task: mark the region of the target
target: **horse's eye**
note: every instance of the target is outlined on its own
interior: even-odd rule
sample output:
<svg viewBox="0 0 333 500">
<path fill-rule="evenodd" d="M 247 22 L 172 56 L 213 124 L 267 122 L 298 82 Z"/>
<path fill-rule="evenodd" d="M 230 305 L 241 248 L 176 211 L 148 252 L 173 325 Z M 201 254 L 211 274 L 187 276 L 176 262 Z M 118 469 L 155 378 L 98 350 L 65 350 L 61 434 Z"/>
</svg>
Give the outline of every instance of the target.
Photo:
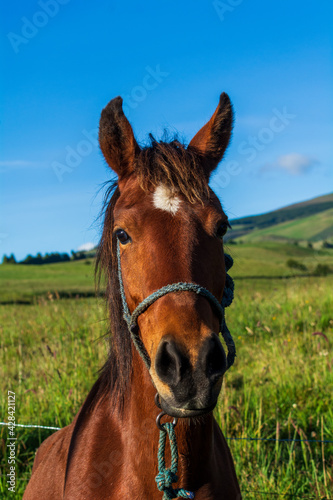
<svg viewBox="0 0 333 500">
<path fill-rule="evenodd" d="M 223 237 L 226 233 L 228 229 L 229 228 L 231 227 L 229 223 L 230 222 L 224 222 L 222 223 L 221 223 L 217 230 L 216 235 L 218 238 L 222 239 Z"/>
<path fill-rule="evenodd" d="M 131 240 L 130 236 L 122 229 L 119 229 L 115 231 L 116 236 L 121 244 L 126 244 L 130 242 Z"/>
</svg>

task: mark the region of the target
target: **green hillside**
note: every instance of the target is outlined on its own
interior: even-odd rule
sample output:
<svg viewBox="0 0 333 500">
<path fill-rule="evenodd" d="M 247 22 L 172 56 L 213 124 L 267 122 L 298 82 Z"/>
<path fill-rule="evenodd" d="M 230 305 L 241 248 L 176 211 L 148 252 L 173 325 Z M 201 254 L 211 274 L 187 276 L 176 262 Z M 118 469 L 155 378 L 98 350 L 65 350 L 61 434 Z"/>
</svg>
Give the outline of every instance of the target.
<svg viewBox="0 0 333 500">
<path fill-rule="evenodd" d="M 301 241 L 304 240 L 312 242 L 327 240 L 333 237 L 333 208 L 307 217 L 293 219 L 293 220 L 274 225 L 264 229 L 257 229 L 249 232 L 243 237 L 244 241 L 254 241 L 260 239 L 274 239 L 297 240 Z"/>
<path fill-rule="evenodd" d="M 91 297 L 95 296 L 94 271 L 94 259 L 88 259 L 77 261 L 40 265 L 4 264 L 0 266 L 0 280 L 2 285 L 0 289 L 0 303 L 16 303 L 29 304 L 41 300 L 53 301 L 59 298 L 68 298 Z M 293 276 L 315 274 L 317 265 L 326 265 L 333 270 L 333 248 L 323 248 L 316 250 L 307 247 L 276 241 L 244 241 L 244 244 L 232 245 L 226 242 L 224 250 L 233 256 L 234 264 L 231 273 L 236 280 L 250 277 L 265 278 L 289 278 Z M 287 262 L 290 257 L 305 266 L 305 270 L 296 270 L 287 266 Z"/>
<path fill-rule="evenodd" d="M 246 241 L 271 240 L 290 241 L 305 241 L 310 242 L 333 241 L 333 194 L 324 195 L 304 202 L 291 205 L 275 211 L 264 214 L 237 219 L 231 221 L 233 229 L 227 235 L 226 241 L 232 239 Z"/>
</svg>

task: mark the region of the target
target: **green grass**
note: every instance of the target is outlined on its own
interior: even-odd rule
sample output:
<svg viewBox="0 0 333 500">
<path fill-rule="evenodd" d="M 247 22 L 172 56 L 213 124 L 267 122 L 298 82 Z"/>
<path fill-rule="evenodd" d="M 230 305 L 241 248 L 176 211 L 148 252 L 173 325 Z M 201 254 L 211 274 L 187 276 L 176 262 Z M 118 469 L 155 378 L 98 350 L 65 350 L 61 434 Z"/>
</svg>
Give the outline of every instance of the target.
<svg viewBox="0 0 333 500">
<path fill-rule="evenodd" d="M 298 246 L 291 244 L 283 244 L 272 241 L 263 241 L 261 242 L 247 242 L 243 244 L 233 245 L 225 244 L 225 251 L 231 254 L 234 259 L 234 266 L 232 269 L 232 274 L 235 278 L 254 277 L 282 277 L 287 278 L 304 273 L 288 268 L 286 264 L 288 259 L 293 258 L 306 266 L 308 270 L 307 273 L 312 273 L 318 264 L 328 264 L 333 270 L 333 249 L 325 249 L 317 250 L 310 248 Z"/>
<path fill-rule="evenodd" d="M 12 264 L 0 265 L 0 278 L 2 286 L 0 292 L 0 303 L 18 302 L 27 303 L 33 302 L 36 297 L 42 296 L 46 297 L 50 294 L 70 297 L 74 297 L 78 294 L 81 296 L 85 294 L 89 296 L 94 295 L 94 261 L 90 258 L 89 260 L 73 261 L 62 263 L 39 265 L 22 265 Z"/>
<path fill-rule="evenodd" d="M 227 374 L 216 414 L 226 437 L 300 438 L 333 440 L 333 411 L 332 398 L 333 376 L 332 352 L 333 324 L 333 275 L 325 278 L 253 279 L 237 279 L 234 304 L 227 310 L 228 325 L 238 346 L 236 364 Z M 0 305 L 0 346 L 1 420 L 6 419 L 8 389 L 16 393 L 16 417 L 18 422 L 62 427 L 70 423 L 97 376 L 97 372 L 108 354 L 103 336 L 107 330 L 106 314 L 100 298 L 57 299 L 56 290 L 93 290 L 92 267 L 81 263 L 28 267 L 0 266 L 0 275 L 7 276 L 7 296 L 27 296 L 31 305 L 13 304 Z M 280 443 L 261 441 L 229 440 L 242 490 L 244 499 L 268 499 L 278 492 L 284 498 L 295 495 L 319 499 L 333 497 L 333 446 L 314 443 Z M 237 276 L 290 273 L 284 262 L 291 256 L 313 266 L 314 253 L 301 247 L 269 245 L 262 247 L 245 245 L 229 246 L 236 260 L 233 274 Z M 17 494 L 8 494 L 4 475 L 7 471 L 6 448 L 7 428 L 0 427 L 2 446 L 0 498 L 21 498 L 30 473 L 36 448 L 52 431 L 16 428 L 18 457 Z M 332 254 L 324 252 L 317 257 L 322 260 L 330 259 Z M 28 287 L 34 283 L 33 291 Z M 314 335 L 315 331 L 325 335 Z"/>
<path fill-rule="evenodd" d="M 228 312 L 229 327 L 234 334 L 238 349 L 238 358 L 234 369 L 227 375 L 218 413 L 222 428 L 227 436 L 246 436 L 272 438 L 293 438 L 333 440 L 333 413 L 332 396 L 333 378 L 332 367 L 333 297 L 333 279 L 298 278 L 282 281 L 257 281 L 239 282 L 235 302 Z M 230 441 L 238 473 L 242 479 L 242 491 L 258 490 L 284 494 L 294 494 L 321 498 L 333 495 L 333 445 L 327 444 L 323 447 L 316 443 L 290 443 Z M 248 494 L 244 498 L 260 498 L 259 494 Z M 325 334 L 328 340 L 320 335 L 313 335 L 316 331 Z"/>
<path fill-rule="evenodd" d="M 16 395 L 16 419 L 18 423 L 30 423 L 51 426 L 62 427 L 70 423 L 97 376 L 97 372 L 106 358 L 107 349 L 103 337 L 107 329 L 103 305 L 96 299 L 85 299 L 53 300 L 40 299 L 36 305 L 12 305 L 0 306 L 1 327 L 0 371 L 1 389 L 0 409 L 1 421 L 7 417 L 7 390 L 14 391 Z M 8 494 L 3 476 L 6 470 L 6 447 L 2 448 L 3 454 L 1 466 L 0 498 L 11 498 L 21 498 L 27 480 L 30 474 L 35 451 L 41 442 L 49 435 L 51 431 L 16 428 L 19 479 L 17 495 Z M 0 427 L 1 439 L 7 439 L 7 428 Z"/>
</svg>

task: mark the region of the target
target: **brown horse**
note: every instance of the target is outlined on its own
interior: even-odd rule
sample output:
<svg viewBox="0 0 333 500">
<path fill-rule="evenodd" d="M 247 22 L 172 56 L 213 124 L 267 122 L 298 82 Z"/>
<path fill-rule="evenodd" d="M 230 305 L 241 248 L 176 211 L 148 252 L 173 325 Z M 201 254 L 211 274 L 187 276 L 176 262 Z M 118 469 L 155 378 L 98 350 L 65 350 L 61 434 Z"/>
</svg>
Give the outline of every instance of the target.
<svg viewBox="0 0 333 500">
<path fill-rule="evenodd" d="M 209 176 L 221 160 L 230 140 L 233 118 L 229 97 L 223 93 L 216 110 L 209 121 L 194 137 L 187 148 L 178 141 L 158 142 L 152 136 L 150 146 L 140 148 L 136 141 L 130 124 L 123 113 L 121 97 L 113 99 L 102 112 L 100 124 L 100 145 L 106 161 L 118 176 L 118 182 L 108 193 L 103 231 L 98 254 L 98 270 L 106 273 L 107 289 L 106 295 L 110 314 L 111 344 L 109 357 L 100 375 L 72 424 L 56 432 L 43 442 L 36 455 L 32 476 L 24 494 L 24 500 L 83 499 L 102 499 L 161 500 L 163 495 L 156 486 L 158 439 L 159 431 L 154 420 L 159 412 L 153 398 L 158 391 L 160 405 L 168 416 L 181 417 L 175 429 L 179 453 L 178 486 L 194 492 L 196 500 L 240 500 L 241 496 L 231 455 L 225 439 L 212 414 L 221 388 L 223 376 L 227 368 L 227 359 L 218 335 L 220 330 L 219 318 L 210 298 L 190 290 L 163 295 L 143 311 L 131 333 L 124 318 L 124 304 L 121 299 L 122 286 L 125 303 L 131 313 L 146 298 L 167 285 L 181 282 L 198 284 L 218 300 L 222 300 L 226 277 L 222 238 L 227 229 L 228 220 L 216 196 L 208 186 Z M 149 361 L 149 371 L 133 344 L 130 333 L 135 335 Z M 166 463 L 170 462 L 170 451 L 166 449 Z"/>
</svg>

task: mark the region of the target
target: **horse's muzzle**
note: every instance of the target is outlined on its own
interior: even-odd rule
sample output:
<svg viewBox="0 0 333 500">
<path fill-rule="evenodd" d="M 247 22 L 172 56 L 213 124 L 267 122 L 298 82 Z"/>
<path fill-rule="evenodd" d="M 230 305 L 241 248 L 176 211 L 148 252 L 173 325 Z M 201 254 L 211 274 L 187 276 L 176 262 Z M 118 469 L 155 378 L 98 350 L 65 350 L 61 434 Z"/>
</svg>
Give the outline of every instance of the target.
<svg viewBox="0 0 333 500">
<path fill-rule="evenodd" d="M 168 403 L 160 396 L 160 405 L 162 410 L 168 415 L 172 417 L 183 418 L 189 418 L 198 417 L 204 415 L 213 411 L 216 405 L 217 399 L 210 407 L 202 408 L 190 409 L 180 408 L 174 407 Z"/>
<path fill-rule="evenodd" d="M 199 416 L 212 411 L 216 405 L 218 396 L 221 389 L 223 375 L 227 368 L 226 356 L 218 336 L 213 332 L 203 343 L 197 352 L 187 353 L 171 336 L 167 336 L 162 339 L 156 353 L 155 362 L 155 368 L 156 374 L 162 382 L 169 387 L 168 394 L 159 393 L 162 410 L 170 416 L 185 418 Z"/>
</svg>

